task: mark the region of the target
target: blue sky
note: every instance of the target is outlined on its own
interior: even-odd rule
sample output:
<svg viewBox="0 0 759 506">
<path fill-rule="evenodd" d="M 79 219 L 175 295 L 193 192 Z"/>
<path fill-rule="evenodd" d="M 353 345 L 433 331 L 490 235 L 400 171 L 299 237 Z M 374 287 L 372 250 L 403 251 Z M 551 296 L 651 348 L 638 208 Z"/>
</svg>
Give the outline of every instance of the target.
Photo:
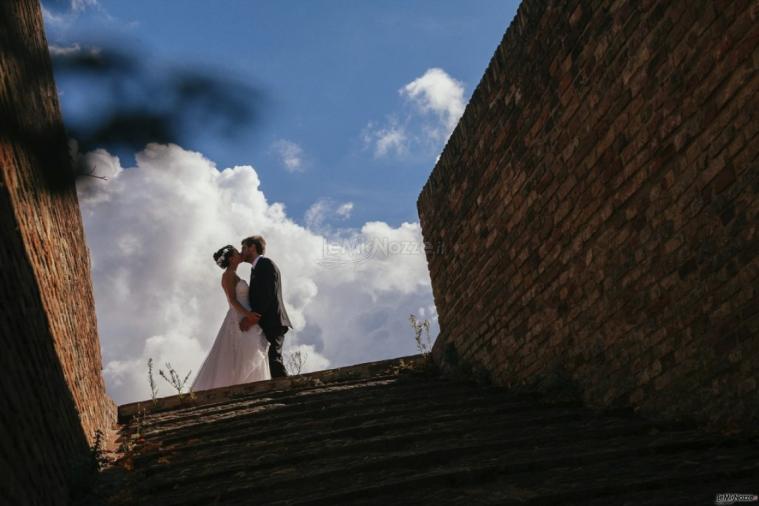
<svg viewBox="0 0 759 506">
<path fill-rule="evenodd" d="M 263 187 L 270 199 L 284 203 L 289 214 L 302 222 L 309 207 L 321 199 L 354 204 L 349 217 L 333 216 L 335 226 L 353 227 L 370 220 L 382 220 L 392 224 L 417 220 L 415 201 L 443 144 L 442 139 L 424 146 L 414 145 L 401 154 L 394 152 L 379 157 L 363 138 L 369 124 L 380 130 L 390 121 L 409 122 L 408 128 L 419 128 L 422 117 L 413 117 L 413 106 L 398 91 L 431 68 L 439 68 L 462 84 L 466 102 L 482 75 L 493 52 L 516 11 L 517 2 L 500 0 L 452 1 L 363 1 L 274 1 L 142 0 L 93 2 L 80 0 L 71 22 L 47 24 L 49 42 L 58 46 L 112 44 L 139 47 L 157 73 L 163 65 L 199 65 L 230 73 L 261 88 L 267 98 L 260 122 L 240 130 L 232 140 L 198 128 L 184 147 L 203 152 L 221 168 L 250 163 L 260 172 Z M 87 108 L 66 97 L 75 93 L 61 84 L 63 110 L 67 117 L 86 116 Z M 280 152 L 297 145 L 301 166 L 295 172 L 286 170 Z M 50 14 L 61 14 L 55 3 L 47 3 Z"/>
<path fill-rule="evenodd" d="M 408 315 L 430 321 L 430 339 L 435 340 L 439 327 L 416 207 L 417 196 L 516 10 L 516 1 L 297 1 L 44 0 L 43 7 L 50 52 L 53 56 L 103 54 L 116 47 L 137 56 L 144 71 L 117 75 L 115 85 L 150 114 L 171 103 L 171 92 L 143 86 L 173 74 L 171 69 L 188 68 L 248 84 L 258 91 L 250 97 L 258 114 L 225 134 L 192 116 L 181 122 L 182 140 L 171 146 L 150 138 L 133 151 L 96 149 L 80 154 L 98 178 L 79 178 L 77 188 L 90 257 L 104 375 L 108 392 L 118 404 L 150 398 L 146 364 L 151 357 L 157 365 L 169 362 L 181 373 L 197 371 L 215 339 L 229 305 L 218 284 L 221 273 L 210 255 L 221 247 L 258 232 L 267 238 L 267 255 L 276 261 L 283 275 L 283 296 L 293 327 L 285 338 L 285 357 L 299 350 L 307 356 L 304 372 L 414 354 L 418 352 Z M 101 79 L 64 79 L 58 66 L 57 81 L 65 123 L 70 127 L 96 117 L 110 104 Z M 237 274 L 247 279 L 250 266 L 242 265 Z"/>
</svg>

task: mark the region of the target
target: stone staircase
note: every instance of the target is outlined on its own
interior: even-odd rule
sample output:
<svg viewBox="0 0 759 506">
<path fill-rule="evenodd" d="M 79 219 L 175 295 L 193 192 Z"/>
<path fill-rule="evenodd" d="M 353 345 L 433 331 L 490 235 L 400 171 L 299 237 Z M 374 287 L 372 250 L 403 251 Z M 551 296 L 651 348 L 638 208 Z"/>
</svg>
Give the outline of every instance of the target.
<svg viewBox="0 0 759 506">
<path fill-rule="evenodd" d="M 654 423 L 632 415 L 594 411 L 572 402 L 548 402 L 538 394 L 527 394 L 441 378 L 429 370 L 423 358 L 417 356 L 196 393 L 195 399 L 167 398 L 119 407 L 121 451 L 118 462 L 102 472 L 95 493 L 101 504 L 202 505 L 250 504 L 261 505 L 407 504 L 592 505 L 714 504 L 716 493 L 759 493 L 759 455 L 757 441 L 707 434 L 687 425 Z"/>
</svg>

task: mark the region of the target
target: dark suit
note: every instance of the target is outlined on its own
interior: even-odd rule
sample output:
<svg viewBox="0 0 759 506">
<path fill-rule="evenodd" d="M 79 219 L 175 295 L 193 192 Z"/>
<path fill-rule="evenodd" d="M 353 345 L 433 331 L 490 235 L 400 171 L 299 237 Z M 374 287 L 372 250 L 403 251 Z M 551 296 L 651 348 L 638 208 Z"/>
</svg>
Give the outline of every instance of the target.
<svg viewBox="0 0 759 506">
<path fill-rule="evenodd" d="M 251 310 L 262 315 L 259 322 L 267 339 L 270 343 L 269 354 L 270 371 L 273 378 L 287 376 L 282 356 L 282 350 L 284 335 L 291 326 L 282 298 L 281 277 L 279 269 L 271 259 L 260 256 L 251 272 L 249 295 Z"/>
</svg>

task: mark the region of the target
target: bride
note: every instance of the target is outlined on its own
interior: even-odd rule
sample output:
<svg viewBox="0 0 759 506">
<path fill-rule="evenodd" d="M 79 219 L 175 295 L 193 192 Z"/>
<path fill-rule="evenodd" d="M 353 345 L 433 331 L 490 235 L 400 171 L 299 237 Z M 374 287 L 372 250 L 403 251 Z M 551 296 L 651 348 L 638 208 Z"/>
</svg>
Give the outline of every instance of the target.
<svg viewBox="0 0 759 506">
<path fill-rule="evenodd" d="M 212 347 L 194 380 L 191 390 L 196 391 L 231 385 L 271 379 L 267 352 L 269 344 L 260 326 L 256 324 L 243 333 L 237 323 L 244 317 L 251 317 L 256 314 L 250 310 L 247 282 L 237 276 L 236 270 L 242 259 L 241 255 L 232 245 L 226 245 L 213 255 L 216 264 L 225 269 L 220 281 L 230 306 Z"/>
</svg>

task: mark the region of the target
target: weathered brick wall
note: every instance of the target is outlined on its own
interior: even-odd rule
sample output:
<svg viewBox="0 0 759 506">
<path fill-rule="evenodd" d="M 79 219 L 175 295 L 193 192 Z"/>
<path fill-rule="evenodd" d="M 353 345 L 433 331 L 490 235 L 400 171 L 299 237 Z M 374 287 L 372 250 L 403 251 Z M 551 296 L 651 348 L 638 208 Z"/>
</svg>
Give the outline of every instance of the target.
<svg viewBox="0 0 759 506">
<path fill-rule="evenodd" d="M 36 0 L 2 1 L 0 8 L 0 207 L 2 231 L 0 246 L 0 421 L 0 461 L 2 465 L 2 504 L 67 504 L 74 461 L 85 455 L 97 429 L 108 429 L 115 421 L 115 404 L 107 397 L 101 370 L 101 356 L 96 327 L 89 261 L 64 133 L 44 34 L 40 9 Z"/>
<path fill-rule="evenodd" d="M 759 1 L 629 1 L 525 0 L 495 53 L 462 118 L 419 197 L 418 208 L 425 241 L 442 246 L 443 254 L 427 253 L 441 330 L 433 351 L 437 361 L 448 367 L 456 361 L 486 372 L 497 384 L 548 387 L 565 382 L 580 392 L 587 403 L 601 407 L 631 407 L 655 418 L 692 420 L 720 430 L 758 429 L 759 399 L 759 277 L 758 188 Z"/>
</svg>

